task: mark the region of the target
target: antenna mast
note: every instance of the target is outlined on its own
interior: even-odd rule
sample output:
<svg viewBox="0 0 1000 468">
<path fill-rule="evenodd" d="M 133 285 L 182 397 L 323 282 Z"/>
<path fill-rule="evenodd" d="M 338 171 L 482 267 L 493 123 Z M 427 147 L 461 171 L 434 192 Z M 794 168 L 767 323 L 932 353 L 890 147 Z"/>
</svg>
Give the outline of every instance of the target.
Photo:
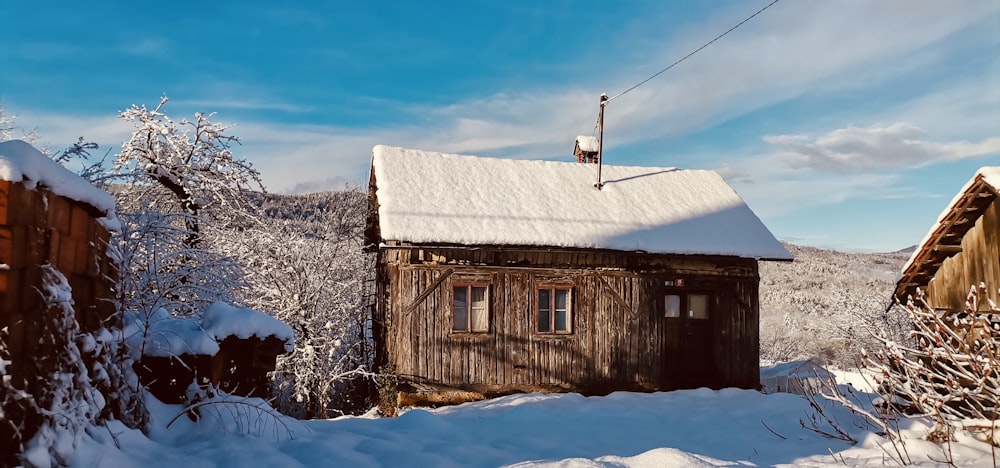
<svg viewBox="0 0 1000 468">
<path fill-rule="evenodd" d="M 601 190 L 603 186 L 601 179 L 601 172 L 603 161 L 603 142 L 604 120 L 604 113 L 605 107 L 608 102 L 608 95 L 603 93 L 600 97 L 600 105 L 598 121 L 599 132 L 598 141 L 598 153 L 597 157 L 598 167 L 598 173 L 597 182 L 594 186 L 599 190 Z"/>
</svg>

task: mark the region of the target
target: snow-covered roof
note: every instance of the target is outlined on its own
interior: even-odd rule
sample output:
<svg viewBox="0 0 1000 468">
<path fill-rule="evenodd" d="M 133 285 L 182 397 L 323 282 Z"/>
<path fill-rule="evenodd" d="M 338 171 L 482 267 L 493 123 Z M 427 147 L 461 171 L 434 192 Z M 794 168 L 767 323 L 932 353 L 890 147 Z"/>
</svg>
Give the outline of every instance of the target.
<svg viewBox="0 0 1000 468">
<path fill-rule="evenodd" d="M 284 341 L 284 350 L 289 353 L 294 350 L 294 333 L 290 326 L 264 313 L 254 310 L 235 307 L 221 302 L 214 302 L 201 317 L 175 317 L 162 308 L 156 309 L 149 317 L 135 313 L 125 313 L 125 330 L 126 342 L 134 358 L 138 359 L 141 355 L 162 357 L 179 356 L 183 354 L 202 355 L 215 355 L 219 350 L 219 342 L 230 336 L 234 336 L 244 339 L 254 336 L 261 339 L 271 336 Z"/>
<path fill-rule="evenodd" d="M 158 308 L 150 316 L 129 312 L 125 313 L 125 339 L 133 358 L 138 359 L 142 356 L 171 357 L 184 354 L 201 355 L 214 355 L 220 350 L 217 341 L 207 334 L 196 317 L 173 317 L 164 309 Z"/>
<path fill-rule="evenodd" d="M 245 339 L 253 336 L 262 339 L 272 336 L 285 342 L 285 350 L 291 353 L 294 349 L 294 333 L 291 327 L 285 323 L 273 317 L 256 310 L 236 307 L 222 302 L 214 302 L 202 316 L 202 325 L 208 334 L 218 340 L 223 340 L 227 337 L 232 336 Z"/>
<path fill-rule="evenodd" d="M 580 135 L 582 136 L 577 136 L 576 141 L 577 146 L 584 152 L 597 152 L 599 149 L 599 141 L 595 136 L 590 136 Z"/>
<path fill-rule="evenodd" d="M 962 237 L 971 228 L 1000 191 L 1000 166 L 980 168 L 977 172 L 959 191 L 938 217 L 903 267 L 902 276 L 897 284 L 896 297 L 903 301 L 916 285 L 926 285 L 925 281 L 934 276 L 938 268 L 945 259 L 958 251 L 947 251 L 937 246 L 944 245 L 952 245 L 956 242 L 961 242 Z M 995 195 L 989 198 L 978 197 L 980 193 Z"/>
<path fill-rule="evenodd" d="M 115 199 L 106 192 L 95 187 L 86 180 L 68 170 L 23 140 L 0 141 L 0 180 L 15 182 L 24 182 L 32 188 L 39 182 L 58 195 L 85 203 L 107 214 L 113 214 L 115 206 Z"/>
<path fill-rule="evenodd" d="M 598 166 L 594 164 L 488 158 L 439 153 L 376 145 L 373 160 L 381 240 L 428 244 L 446 244 L 605 249 L 656 253 L 717 255 L 774 260 L 792 260 L 791 255 L 771 234 L 740 196 L 714 171 L 604 165 L 602 171 L 603 189 L 596 189 Z"/>
</svg>

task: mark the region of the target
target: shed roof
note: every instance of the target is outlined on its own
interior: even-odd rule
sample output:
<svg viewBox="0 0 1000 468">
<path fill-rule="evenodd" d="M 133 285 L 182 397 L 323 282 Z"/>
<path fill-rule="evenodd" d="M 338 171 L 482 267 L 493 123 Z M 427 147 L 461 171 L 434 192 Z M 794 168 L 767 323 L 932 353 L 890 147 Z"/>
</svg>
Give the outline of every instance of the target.
<svg viewBox="0 0 1000 468">
<path fill-rule="evenodd" d="M 373 149 L 373 190 L 378 202 L 380 240 L 430 245 L 518 246 L 599 249 L 670 254 L 720 255 L 769 260 L 792 260 L 791 256 L 722 177 L 713 171 L 603 165 L 603 189 L 596 189 L 598 166 L 591 164 L 488 158 L 448 154 L 378 145 Z"/>
<path fill-rule="evenodd" d="M 915 287 L 925 286 L 936 273 L 945 260 L 961 252 L 961 243 L 964 236 L 976 223 L 986 210 L 1000 195 L 1000 167 L 982 167 L 965 185 L 947 206 L 903 267 L 902 275 L 896 286 L 895 296 L 901 301 L 914 292 Z"/>
</svg>

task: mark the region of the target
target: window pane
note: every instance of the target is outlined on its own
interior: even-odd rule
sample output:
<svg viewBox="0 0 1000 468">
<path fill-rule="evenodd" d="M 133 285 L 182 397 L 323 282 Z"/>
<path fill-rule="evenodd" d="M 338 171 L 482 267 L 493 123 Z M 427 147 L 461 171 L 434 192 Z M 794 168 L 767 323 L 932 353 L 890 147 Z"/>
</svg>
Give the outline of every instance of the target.
<svg viewBox="0 0 1000 468">
<path fill-rule="evenodd" d="M 703 294 L 693 294 L 688 296 L 688 303 L 689 313 L 688 317 L 696 319 L 709 319 L 708 302 L 708 296 Z"/>
<path fill-rule="evenodd" d="M 568 316 L 568 312 L 564 310 L 557 310 L 555 314 L 555 327 L 556 331 L 564 332 L 569 331 L 567 318 Z"/>
<path fill-rule="evenodd" d="M 555 308 L 558 310 L 560 309 L 563 310 L 567 309 L 568 295 L 569 291 L 565 290 L 555 290 L 556 302 Z"/>
<path fill-rule="evenodd" d="M 545 309 L 543 310 L 539 310 L 538 315 L 538 332 L 547 333 L 552 332 L 551 323 L 551 315 L 549 309 Z"/>
<path fill-rule="evenodd" d="M 454 314 L 453 330 L 467 331 L 469 327 L 468 323 L 469 313 L 467 296 L 468 294 L 468 288 L 463 286 L 453 288 L 454 302 L 453 308 Z"/>
<path fill-rule="evenodd" d="M 471 287 L 472 293 L 471 305 L 472 319 L 471 327 L 472 331 L 488 331 L 488 312 L 487 287 Z"/>
<path fill-rule="evenodd" d="M 538 289 L 538 321 L 537 328 L 538 332 L 551 332 L 551 301 L 550 290 L 544 289 Z"/>
<path fill-rule="evenodd" d="M 667 295 L 665 298 L 665 316 L 671 318 L 680 318 L 680 295 Z"/>
<path fill-rule="evenodd" d="M 556 304 L 555 317 L 555 331 L 566 332 L 570 330 L 569 325 L 569 311 L 568 307 L 569 299 L 569 290 L 556 290 L 555 293 Z"/>
</svg>

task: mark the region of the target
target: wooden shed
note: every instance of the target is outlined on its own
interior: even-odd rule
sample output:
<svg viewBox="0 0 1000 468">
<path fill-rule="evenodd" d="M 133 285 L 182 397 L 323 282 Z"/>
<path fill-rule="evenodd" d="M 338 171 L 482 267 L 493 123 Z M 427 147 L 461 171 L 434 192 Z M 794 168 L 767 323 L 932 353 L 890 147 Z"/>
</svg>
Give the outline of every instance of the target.
<svg viewBox="0 0 1000 468">
<path fill-rule="evenodd" d="M 403 396 L 450 394 L 466 399 L 520 391 L 578 391 L 591 394 L 620 390 L 647 390 L 731 386 L 756 389 L 759 385 L 758 260 L 789 261 L 793 258 L 716 172 L 603 165 L 603 190 L 594 188 L 599 168 L 593 164 L 484 158 L 375 146 L 370 183 L 369 241 L 377 253 L 377 297 L 372 319 L 377 367 L 395 371 Z"/>
<path fill-rule="evenodd" d="M 1000 193 L 1000 167 L 983 167 L 964 186 L 944 210 L 904 267 L 901 278 L 897 284 L 894 296 L 903 303 L 919 288 L 924 290 L 928 304 L 935 308 L 950 311 L 960 311 L 964 309 L 970 286 L 985 283 L 988 297 L 996 303 L 1000 303 L 997 291 L 1000 286 L 1000 205 L 997 201 Z"/>
</svg>

